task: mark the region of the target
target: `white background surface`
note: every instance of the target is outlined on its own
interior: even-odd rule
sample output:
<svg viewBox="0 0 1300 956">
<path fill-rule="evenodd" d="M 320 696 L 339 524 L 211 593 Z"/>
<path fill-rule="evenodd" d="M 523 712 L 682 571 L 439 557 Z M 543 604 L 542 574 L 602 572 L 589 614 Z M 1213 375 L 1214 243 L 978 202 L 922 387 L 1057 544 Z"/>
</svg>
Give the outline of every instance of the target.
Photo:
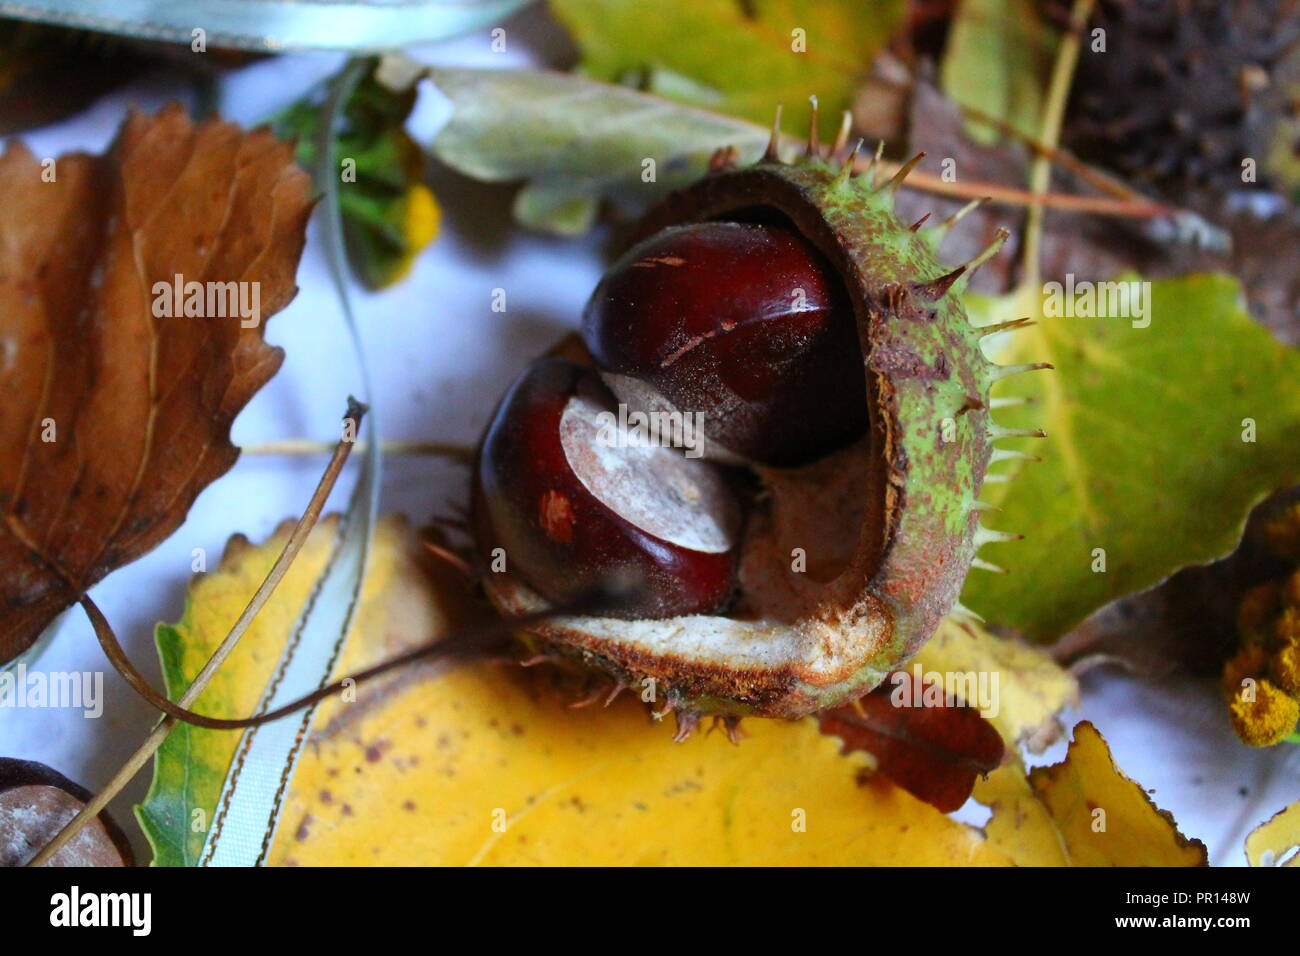
<svg viewBox="0 0 1300 956">
<path fill-rule="evenodd" d="M 406 281 L 379 295 L 358 294 L 357 309 L 374 374 L 376 411 L 384 438 L 472 443 L 506 385 L 525 364 L 576 322 L 603 265 L 600 235 L 576 242 L 525 235 L 509 222 L 510 188 L 484 186 L 431 166 L 432 185 L 443 208 L 443 232 Z M 1184 834 L 1205 840 L 1215 864 L 1243 864 L 1242 840 L 1249 828 L 1300 797 L 1300 747 L 1253 752 L 1237 744 L 1213 688 L 1149 684 L 1111 672 L 1086 678 L 1082 709 L 1065 720 L 1091 719 L 1108 739 L 1121 768 L 1152 791 L 1158 805 L 1173 812 Z M 180 617 L 193 548 L 204 548 L 213 567 L 229 536 L 238 531 L 259 542 L 284 518 L 298 515 L 319 476 L 324 458 L 245 455 L 231 472 L 201 494 L 182 528 L 155 551 L 113 574 L 92 591 L 137 664 L 161 686 L 152 639 L 154 623 Z M 284 366 L 234 423 L 234 441 L 240 445 L 291 437 L 334 440 L 348 393 L 360 391 L 352 353 L 314 230 L 297 277 L 301 290 L 291 306 L 268 323 L 267 340 L 286 349 Z M 104 671 L 105 715 L 94 721 L 73 710 L 0 710 L 0 755 L 41 760 L 93 790 L 106 781 L 147 733 L 155 715 L 106 664 L 84 616 L 74 613 L 38 662 L 43 671 Z M 293 100 L 341 64 L 333 54 L 297 54 L 247 67 L 223 79 L 222 113 L 240 123 L 255 124 Z M 107 147 L 128 105 L 151 111 L 185 91 L 165 78 L 154 78 L 109 96 L 82 115 L 24 137 L 39 157 Z M 508 21 L 509 52 L 491 54 L 488 31 L 418 52 L 427 61 L 497 67 L 555 63 L 564 39 L 536 10 Z M 405 512 L 419 523 L 462 496 L 464 469 L 424 457 L 386 460 L 380 510 Z M 146 792 L 148 769 L 110 807 L 146 861 L 150 856 L 129 809 Z M 445 103 L 426 90 L 411 128 L 424 141 L 445 115 Z M 491 312 L 491 294 L 497 286 L 507 291 L 508 312 Z M 988 812 L 969 804 L 961 817 L 980 823 Z M 1063 743 L 1031 763 L 1056 761 L 1065 753 Z M 336 489 L 330 506 L 341 509 L 350 479 Z"/>
</svg>

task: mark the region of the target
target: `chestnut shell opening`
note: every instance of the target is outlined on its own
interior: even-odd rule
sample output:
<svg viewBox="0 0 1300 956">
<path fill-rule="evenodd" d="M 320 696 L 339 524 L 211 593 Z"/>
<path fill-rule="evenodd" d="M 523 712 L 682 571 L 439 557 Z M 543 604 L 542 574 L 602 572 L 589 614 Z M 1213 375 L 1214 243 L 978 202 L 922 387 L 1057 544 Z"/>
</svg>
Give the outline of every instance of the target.
<svg viewBox="0 0 1300 956">
<path fill-rule="evenodd" d="M 885 489 L 888 464 L 884 454 L 887 437 L 876 401 L 881 386 L 867 362 L 871 346 L 867 333 L 872 306 L 862 298 L 859 285 L 845 280 L 854 271 L 844 246 L 820 218 L 808 216 L 805 204 L 796 198 L 786 208 L 767 201 L 748 203 L 743 199 L 717 199 L 717 205 L 700 209 L 694 217 L 676 218 L 678 196 L 672 196 L 640 222 L 624 245 L 628 248 L 665 227 L 696 222 L 732 222 L 789 228 L 811 243 L 829 263 L 854 312 L 864 370 L 868 426 L 862 438 L 812 462 L 782 469 L 754 467 L 768 502 L 750 513 L 742 554 L 740 596 L 731 616 L 750 617 L 775 614 L 779 619 L 795 620 L 820 601 L 822 588 L 852 569 L 870 575 L 878 566 L 887 542 Z M 822 554 L 808 557 L 805 580 L 790 573 L 792 544 L 782 552 L 780 542 L 817 541 Z M 756 518 L 771 523 L 769 528 L 756 530 L 753 525 Z M 748 595 L 771 594 L 768 600 L 746 600 Z"/>
</svg>

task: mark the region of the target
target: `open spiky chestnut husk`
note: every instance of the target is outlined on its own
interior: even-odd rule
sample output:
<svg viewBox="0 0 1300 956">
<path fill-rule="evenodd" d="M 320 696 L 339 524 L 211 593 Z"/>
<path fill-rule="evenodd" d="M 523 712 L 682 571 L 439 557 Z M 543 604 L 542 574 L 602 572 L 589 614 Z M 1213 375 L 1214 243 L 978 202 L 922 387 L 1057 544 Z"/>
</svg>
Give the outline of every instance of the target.
<svg viewBox="0 0 1300 956">
<path fill-rule="evenodd" d="M 486 592 L 501 610 L 520 615 L 561 605 L 600 572 L 632 566 L 650 595 L 629 614 L 562 617 L 528 628 L 545 652 L 577 660 L 638 689 L 652 678 L 661 712 L 675 711 L 683 735 L 704 715 L 798 717 L 871 690 L 923 644 L 955 603 L 980 545 L 1011 537 L 980 526 L 978 495 L 1000 430 L 989 420 L 990 385 L 1011 370 L 987 362 L 979 342 L 991 330 L 971 326 L 956 293 L 997 244 L 966 266 L 945 269 L 934 254 L 945 227 L 916 231 L 894 217 L 892 196 L 909 167 L 885 184 L 854 172 L 852 155 L 811 145 L 802 159 L 787 165 L 773 149 L 753 167 L 718 162 L 706 178 L 667 199 L 641 222 L 628 251 L 601 281 L 584 318 L 585 351 L 577 365 L 549 360 L 525 373 L 499 410 L 484 439 L 475 483 L 474 516 Z M 614 407 L 581 363 L 590 365 L 625 405 L 622 411 L 700 415 L 705 439 L 698 447 L 673 450 L 675 461 L 595 445 L 591 416 Z M 661 521 L 647 521 L 646 489 L 660 482 Z M 730 562 L 735 576 L 720 587 L 715 573 Z M 489 568 L 489 551 L 506 559 Z"/>
</svg>

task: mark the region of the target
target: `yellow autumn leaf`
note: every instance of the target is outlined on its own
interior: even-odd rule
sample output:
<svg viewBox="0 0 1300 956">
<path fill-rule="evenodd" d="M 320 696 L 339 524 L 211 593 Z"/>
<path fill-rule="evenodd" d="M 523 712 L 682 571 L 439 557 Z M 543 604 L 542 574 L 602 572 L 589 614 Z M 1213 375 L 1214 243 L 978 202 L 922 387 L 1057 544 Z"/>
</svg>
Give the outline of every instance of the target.
<svg viewBox="0 0 1300 956">
<path fill-rule="evenodd" d="M 992 845 L 1010 857 L 1020 866 L 1068 866 L 1069 860 L 1055 822 L 1046 806 L 1037 799 L 1030 786 L 1023 767 L 1017 759 L 1000 767 L 986 778 L 976 781 L 973 798 L 993 810 L 984 828 L 985 835 Z"/>
<path fill-rule="evenodd" d="M 1206 848 L 1199 840 L 1188 840 L 1177 829 L 1173 819 L 1155 806 L 1142 788 L 1119 770 L 1102 735 L 1087 721 L 1077 724 L 1065 759 L 1058 764 L 1034 769 L 1026 776 L 1018 763 L 1007 764 L 976 785 L 974 798 L 994 810 L 985 830 L 989 843 L 1021 865 L 1124 866 L 1196 866 L 1207 864 Z"/>
<path fill-rule="evenodd" d="M 1064 731 L 1056 717 L 1064 708 L 1078 706 L 1079 694 L 1077 680 L 1045 651 L 1016 640 L 997 637 L 975 624 L 957 623 L 948 618 L 912 661 L 926 673 L 945 675 L 972 675 L 975 685 L 990 693 L 990 701 L 965 701 L 977 706 L 993 705 L 981 713 L 993 724 L 1009 747 L 1024 746 L 1036 754 L 1054 743 Z"/>
<path fill-rule="evenodd" d="M 1300 801 L 1292 804 L 1252 831 L 1246 839 L 1245 850 L 1251 866 L 1273 866 L 1280 865 L 1288 867 L 1300 867 Z"/>
<path fill-rule="evenodd" d="M 317 725 L 310 750 L 295 774 L 282 825 L 269 858 L 274 862 L 308 865 L 425 864 L 648 865 L 995 864 L 1007 862 L 973 832 L 878 777 L 859 785 L 863 759 L 840 757 L 838 741 L 820 734 L 814 722 L 750 721 L 739 747 L 720 734 L 698 734 L 681 744 L 671 742 L 671 728 L 651 722 L 643 705 L 629 698 L 605 709 L 572 710 L 517 665 L 480 663 L 411 681 L 375 708 L 347 710 L 332 726 Z"/>
<path fill-rule="evenodd" d="M 877 776 L 860 783 L 868 758 L 839 755 L 839 741 L 819 733 L 815 722 L 746 721 L 739 747 L 719 734 L 699 733 L 683 744 L 672 743 L 672 728 L 650 720 L 646 705 L 628 695 L 608 708 L 571 709 L 552 683 L 554 675 L 504 660 L 460 664 L 426 664 L 356 688 L 356 702 L 330 700 L 320 707 L 293 777 L 269 857 L 271 863 L 314 865 L 375 864 L 838 864 L 1007 865 L 1011 861 L 976 830 L 947 817 Z M 338 676 L 446 634 L 452 621 L 469 619 L 464 586 L 431 562 L 409 525 L 392 517 L 379 524 L 358 615 L 336 671 Z M 298 568 L 280 585 L 274 603 L 285 607 L 248 634 L 216 701 L 212 688 L 202 697 L 211 713 L 249 712 L 310 588 L 310 571 L 328 552 L 335 526 L 327 524 L 314 531 Z M 190 672 L 218 641 L 283 542 L 283 530 L 258 549 L 243 544 L 221 570 L 196 582 L 177 633 Z M 159 772 L 146 807 L 189 824 L 186 799 L 173 792 L 193 775 Z M 223 734 L 220 741 L 199 737 L 200 764 L 220 753 L 223 772 L 238 735 Z M 217 794 L 204 791 L 199 805 L 212 806 Z"/>
<path fill-rule="evenodd" d="M 405 519 L 390 517 L 378 524 L 352 634 L 342 650 L 336 671 L 341 677 L 379 659 L 395 656 L 435 635 L 471 623 L 477 607 L 449 569 L 432 561 Z M 199 858 L 207 832 L 191 825 L 197 810 L 201 820 L 213 821 L 220 791 L 241 734 L 180 724 L 173 730 L 155 756 L 153 785 L 135 813 L 155 852 L 154 865 L 193 865 Z M 255 711 L 284 646 L 333 550 L 338 517 L 329 515 L 317 524 L 273 596 L 196 702 L 195 710 L 214 717 L 244 717 Z M 196 576 L 190 585 L 183 617 L 176 625 L 159 625 L 156 638 L 169 697 L 177 698 L 194 678 L 270 569 L 293 527 L 287 521 L 263 545 L 255 546 L 240 534 L 230 540 L 217 571 Z M 318 718 L 326 719 L 337 702 L 326 702 L 318 709 Z M 377 697 L 388 684 L 379 682 L 362 688 Z M 406 680 L 414 670 L 390 679 Z"/>
</svg>

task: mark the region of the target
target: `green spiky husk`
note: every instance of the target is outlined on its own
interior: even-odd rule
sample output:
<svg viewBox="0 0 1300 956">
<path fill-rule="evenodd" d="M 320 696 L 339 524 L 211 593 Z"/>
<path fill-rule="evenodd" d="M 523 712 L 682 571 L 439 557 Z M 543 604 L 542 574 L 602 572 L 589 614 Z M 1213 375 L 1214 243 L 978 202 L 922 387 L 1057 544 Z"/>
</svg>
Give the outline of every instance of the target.
<svg viewBox="0 0 1300 956">
<path fill-rule="evenodd" d="M 713 219 L 777 216 L 787 220 L 824 253 L 842 277 L 854 305 L 867 377 L 872 426 L 869 503 L 852 566 L 827 586 L 812 628 L 861 638 L 831 655 L 764 669 L 741 664 L 729 656 L 658 654 L 607 635 L 596 638 L 585 622 L 546 624 L 534 634 L 555 650 L 635 687 L 647 675 L 656 679 L 687 729 L 701 715 L 796 717 L 845 702 L 871 690 L 924 644 L 954 605 L 977 548 L 978 494 L 992 453 L 988 393 L 998 371 L 982 354 L 979 331 L 969 323 L 952 282 L 935 282 L 952 271 L 938 262 L 930 238 L 906 228 L 893 213 L 893 184 L 881 187 L 812 155 L 790 165 L 769 158 L 751 167 L 719 170 L 670 197 L 644 217 L 631 242 L 670 226 Z M 494 599 L 515 611 L 537 605 L 490 585 Z"/>
</svg>

